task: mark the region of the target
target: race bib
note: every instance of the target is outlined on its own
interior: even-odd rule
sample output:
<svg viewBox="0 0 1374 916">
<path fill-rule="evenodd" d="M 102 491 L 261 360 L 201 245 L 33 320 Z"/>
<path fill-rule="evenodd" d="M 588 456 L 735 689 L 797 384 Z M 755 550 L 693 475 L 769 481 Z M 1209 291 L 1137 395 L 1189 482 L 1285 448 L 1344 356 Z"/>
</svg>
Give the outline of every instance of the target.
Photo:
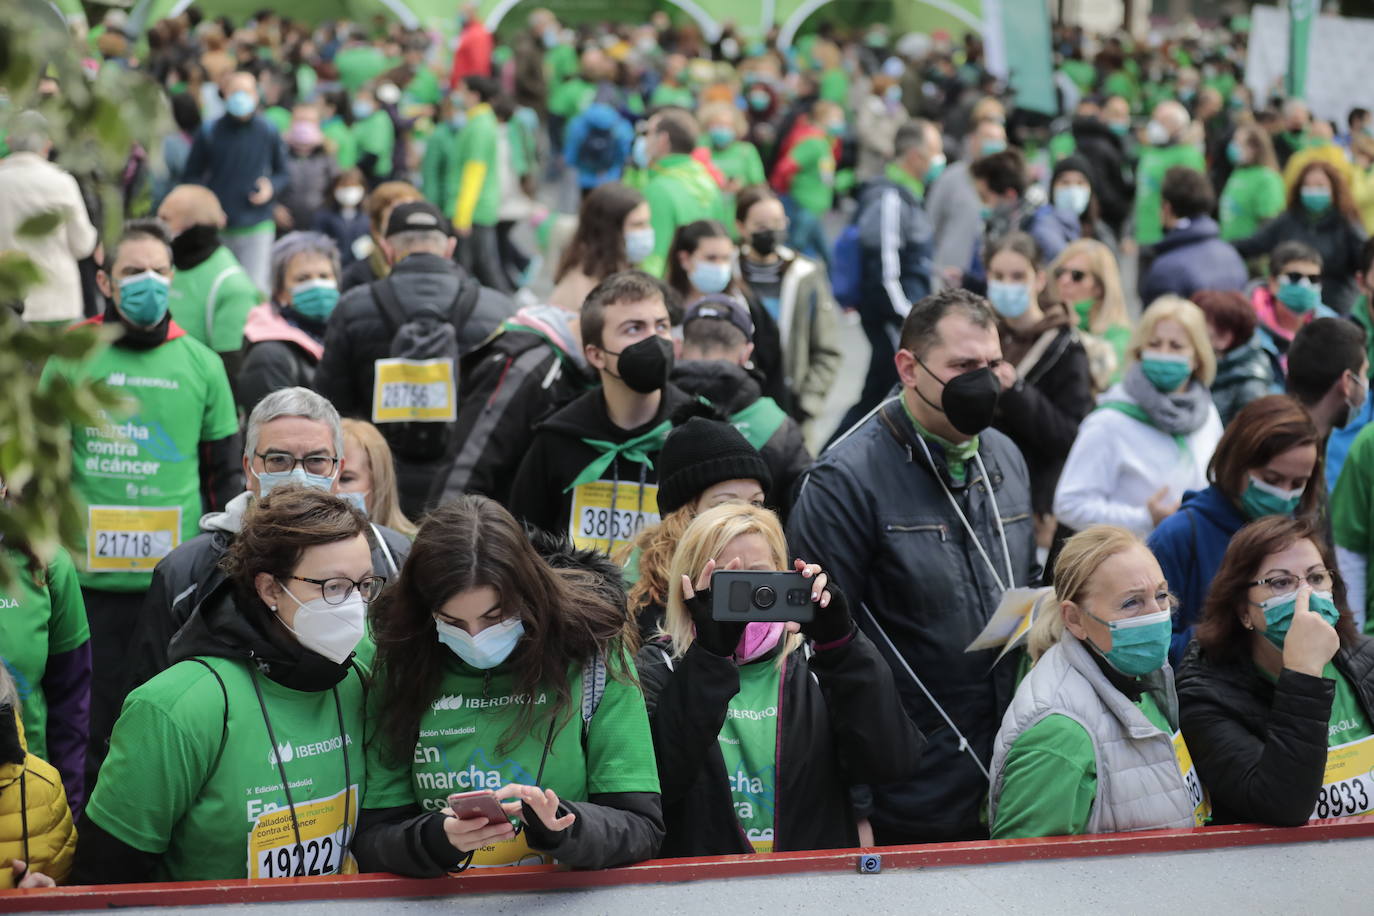
<svg viewBox="0 0 1374 916">
<path fill-rule="evenodd" d="M 475 851 L 470 867 L 483 868 L 554 864 L 553 856 L 532 850 L 527 843 L 524 831 L 512 840 L 482 847 Z"/>
<path fill-rule="evenodd" d="M 578 486 L 574 489 L 570 527 L 570 535 L 576 547 L 610 553 L 613 547 L 631 540 L 642 528 L 659 523 L 657 485 L 647 484 L 642 488 L 636 483 L 622 481 L 617 485 L 611 481 L 592 481 Z"/>
<path fill-rule="evenodd" d="M 1374 736 L 1370 736 L 1329 748 L 1323 782 L 1311 820 L 1369 813 L 1374 802 Z"/>
<path fill-rule="evenodd" d="M 1189 750 L 1180 731 L 1174 733 L 1172 738 L 1175 755 L 1194 809 L 1195 826 L 1204 826 L 1212 814 L 1209 798 L 1200 781 Z"/>
<path fill-rule="evenodd" d="M 179 544 L 181 529 L 181 508 L 172 507 L 90 506 L 88 512 L 87 539 L 87 568 L 92 572 L 152 571 L 161 559 Z"/>
<path fill-rule="evenodd" d="M 456 405 L 457 395 L 453 363 L 451 359 L 413 360 L 390 358 L 376 361 L 372 421 L 376 423 L 417 422 L 450 422 L 456 419 Z"/>
<path fill-rule="evenodd" d="M 357 786 L 348 789 L 349 822 L 346 834 L 344 821 L 345 793 L 296 805 L 294 825 L 290 806 L 260 814 L 248 836 L 248 874 L 250 878 L 274 878 L 357 873 L 357 863 L 347 849 L 348 838 L 352 836 L 358 813 Z M 298 844 L 295 829 L 298 823 L 300 836 Z"/>
</svg>

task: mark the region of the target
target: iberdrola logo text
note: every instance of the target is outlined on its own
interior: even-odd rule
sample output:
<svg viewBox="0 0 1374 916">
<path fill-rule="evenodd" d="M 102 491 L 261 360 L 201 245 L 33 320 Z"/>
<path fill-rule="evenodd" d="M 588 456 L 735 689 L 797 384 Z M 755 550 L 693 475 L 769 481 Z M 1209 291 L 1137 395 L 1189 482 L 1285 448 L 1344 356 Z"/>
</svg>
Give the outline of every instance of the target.
<svg viewBox="0 0 1374 916">
<path fill-rule="evenodd" d="M 530 703 L 530 695 L 526 694 L 497 697 L 468 697 L 460 695 L 441 695 L 432 704 L 432 710 L 436 712 L 453 710 L 498 708 L 510 705 L 524 705 Z M 542 691 L 534 701 L 535 706 L 547 703 L 547 695 Z"/>
<path fill-rule="evenodd" d="M 346 743 L 351 746 L 352 742 L 351 735 L 343 739 L 337 736 L 324 741 L 293 746 L 288 741 L 270 750 L 268 756 L 268 763 L 272 766 L 288 763 L 295 759 L 315 756 L 339 750 Z"/>
</svg>

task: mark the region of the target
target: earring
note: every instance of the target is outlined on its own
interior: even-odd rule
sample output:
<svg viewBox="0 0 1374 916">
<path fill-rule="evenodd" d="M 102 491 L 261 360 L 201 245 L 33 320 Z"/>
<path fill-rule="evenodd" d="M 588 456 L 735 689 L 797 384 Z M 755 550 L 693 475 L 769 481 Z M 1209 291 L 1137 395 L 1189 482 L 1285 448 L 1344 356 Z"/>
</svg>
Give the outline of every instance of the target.
<svg viewBox="0 0 1374 916">
<path fill-rule="evenodd" d="M 275 613 L 278 609 L 278 605 L 274 604 L 270 606 L 270 610 Z"/>
</svg>

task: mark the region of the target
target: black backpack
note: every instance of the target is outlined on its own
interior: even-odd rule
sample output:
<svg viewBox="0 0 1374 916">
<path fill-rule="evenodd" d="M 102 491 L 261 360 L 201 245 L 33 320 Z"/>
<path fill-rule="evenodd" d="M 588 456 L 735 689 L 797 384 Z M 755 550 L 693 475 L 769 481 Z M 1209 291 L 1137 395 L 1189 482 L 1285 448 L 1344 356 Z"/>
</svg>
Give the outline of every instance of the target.
<svg viewBox="0 0 1374 916">
<path fill-rule="evenodd" d="M 444 456 L 457 414 L 457 373 L 460 357 L 459 336 L 474 311 L 482 287 L 476 282 L 460 283 L 457 295 L 444 312 L 428 304 L 407 314 L 398 299 L 390 276 L 371 283 L 372 293 L 391 335 L 389 357 L 375 361 L 371 420 L 382 431 L 396 455 L 418 463 L 436 460 Z"/>
</svg>

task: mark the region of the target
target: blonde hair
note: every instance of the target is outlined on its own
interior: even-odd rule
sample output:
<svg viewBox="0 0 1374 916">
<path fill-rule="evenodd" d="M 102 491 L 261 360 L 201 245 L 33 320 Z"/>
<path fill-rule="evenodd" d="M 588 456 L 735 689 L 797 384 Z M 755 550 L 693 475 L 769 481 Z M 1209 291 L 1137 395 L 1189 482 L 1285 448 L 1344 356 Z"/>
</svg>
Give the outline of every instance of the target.
<svg viewBox="0 0 1374 916">
<path fill-rule="evenodd" d="M 622 566 L 627 565 L 635 551 L 639 551 L 638 563 L 639 577 L 627 594 L 629 612 L 635 617 L 654 603 L 666 608 L 669 591 L 669 569 L 675 552 L 683 534 L 696 517 L 695 500 L 682 506 L 662 518 L 659 523 L 643 529 L 630 541 L 617 550 L 614 560 Z"/>
<path fill-rule="evenodd" d="M 1211 344 L 1204 313 L 1195 303 L 1172 294 L 1167 294 L 1156 299 L 1145 311 L 1131 338 L 1128 352 L 1133 360 L 1139 361 L 1142 352 L 1159 323 L 1165 320 L 1173 320 L 1183 328 L 1195 352 L 1198 367 L 1194 375 L 1203 386 L 1210 387 L 1216 375 L 1216 358 Z"/>
<path fill-rule="evenodd" d="M 1082 256 L 1088 260 L 1091 273 L 1101 286 L 1102 294 L 1090 312 L 1088 331 L 1094 334 L 1101 335 L 1111 328 L 1116 326 L 1129 327 L 1130 322 L 1122 289 L 1118 264 L 1110 248 L 1100 241 L 1093 239 L 1077 239 L 1068 244 L 1050 266 L 1050 276 L 1055 277 L 1056 273 L 1068 259 Z"/>
<path fill-rule="evenodd" d="M 721 560 L 721 553 L 730 542 L 741 536 L 756 534 L 764 538 L 770 549 L 775 568 L 781 570 L 788 568 L 787 545 L 781 524 L 772 510 L 734 501 L 719 505 L 697 516 L 687 527 L 680 539 L 668 573 L 668 597 L 665 620 L 660 634 L 669 637 L 674 658 L 681 658 L 694 640 L 693 620 L 685 605 L 682 592 L 682 575 L 694 582 L 710 559 Z M 785 658 L 802 643 L 800 634 L 790 634 L 785 639 L 777 662 L 780 668 Z"/>
<path fill-rule="evenodd" d="M 1094 525 L 1074 535 L 1066 541 L 1056 562 L 1053 573 L 1053 589 L 1049 595 L 1037 601 L 1036 615 L 1027 639 L 1027 651 L 1034 665 L 1049 648 L 1061 641 L 1065 628 L 1062 613 L 1062 603 L 1067 602 L 1082 604 L 1094 575 L 1105 561 L 1133 547 L 1144 547 L 1143 541 L 1127 529 L 1108 525 Z"/>
<path fill-rule="evenodd" d="M 743 112 L 735 105 L 729 102 L 719 101 L 713 101 L 701 106 L 697 113 L 698 122 L 705 129 L 709 122 L 723 118 L 728 118 L 738 137 L 747 132 L 748 124 Z"/>
<path fill-rule="evenodd" d="M 401 512 L 394 464 L 390 448 L 379 430 L 369 422 L 355 419 L 343 419 L 341 423 L 346 446 L 350 440 L 356 443 L 367 456 L 372 480 L 370 492 L 370 518 L 377 523 L 390 528 L 410 538 L 414 538 L 418 527 Z"/>
</svg>

